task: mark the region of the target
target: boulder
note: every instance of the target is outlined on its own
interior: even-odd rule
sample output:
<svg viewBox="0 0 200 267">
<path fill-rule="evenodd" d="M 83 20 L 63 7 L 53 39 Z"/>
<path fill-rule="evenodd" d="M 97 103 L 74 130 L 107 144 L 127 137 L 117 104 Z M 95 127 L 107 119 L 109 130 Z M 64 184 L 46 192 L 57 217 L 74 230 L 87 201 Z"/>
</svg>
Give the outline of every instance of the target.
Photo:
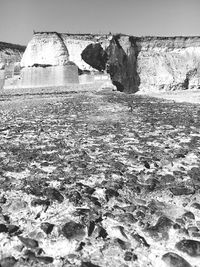
<svg viewBox="0 0 200 267">
<path fill-rule="evenodd" d="M 137 74 L 137 66 L 136 68 L 137 60 L 137 50 L 135 46 L 134 48 L 134 43 L 132 43 L 131 38 L 126 36 L 115 35 L 110 42 L 110 44 L 106 50 L 108 57 L 107 66 L 107 70 L 110 75 L 112 82 L 117 88 L 118 91 L 129 93 L 133 93 L 138 91 L 139 87 L 139 78 Z"/>
<path fill-rule="evenodd" d="M 105 70 L 106 66 L 107 58 L 107 54 L 103 48 L 102 47 L 100 43 L 91 43 L 82 51 L 81 56 L 84 61 L 92 67 L 100 71 L 101 71 Z"/>
</svg>

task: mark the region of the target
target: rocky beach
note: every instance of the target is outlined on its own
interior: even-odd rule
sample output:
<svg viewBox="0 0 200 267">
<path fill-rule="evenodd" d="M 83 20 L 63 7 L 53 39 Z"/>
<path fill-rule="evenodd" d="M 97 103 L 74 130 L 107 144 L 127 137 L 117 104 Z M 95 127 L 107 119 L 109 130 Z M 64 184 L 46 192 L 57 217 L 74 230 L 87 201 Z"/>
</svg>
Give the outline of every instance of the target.
<svg viewBox="0 0 200 267">
<path fill-rule="evenodd" d="M 157 98 L 145 95 L 130 95 L 106 89 L 102 90 L 79 92 L 67 92 L 57 95 L 2 96 L 0 116 L 1 121 L 0 136 L 1 187 L 0 196 L 0 248 L 1 254 L 0 267 L 39 266 L 59 266 L 102 267 L 106 266 L 127 267 L 184 267 L 199 267 L 200 235 L 200 200 L 199 196 L 200 184 L 199 150 L 200 146 L 200 135 L 199 104 L 183 102 L 179 103 L 171 99 Z"/>
</svg>

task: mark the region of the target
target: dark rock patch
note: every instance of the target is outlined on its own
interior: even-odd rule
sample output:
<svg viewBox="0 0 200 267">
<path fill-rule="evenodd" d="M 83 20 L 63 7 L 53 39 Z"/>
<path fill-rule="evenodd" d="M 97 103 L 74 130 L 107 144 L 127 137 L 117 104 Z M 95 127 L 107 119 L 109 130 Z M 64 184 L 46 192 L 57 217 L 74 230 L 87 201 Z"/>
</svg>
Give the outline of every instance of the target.
<svg viewBox="0 0 200 267">
<path fill-rule="evenodd" d="M 162 260 L 166 263 L 167 267 L 192 267 L 192 265 L 191 265 L 183 258 L 177 254 L 172 252 L 168 252 L 170 253 L 167 253 L 162 256 Z"/>
<path fill-rule="evenodd" d="M 186 239 L 181 241 L 176 244 L 176 248 L 180 251 L 184 252 L 193 257 L 197 257 L 200 256 L 200 242 L 195 240 Z"/>
<path fill-rule="evenodd" d="M 100 71 L 101 71 L 105 70 L 106 66 L 107 58 L 107 54 L 102 47 L 100 43 L 91 43 L 82 51 L 81 56 L 84 61 L 92 67 Z"/>
<path fill-rule="evenodd" d="M 6 257 L 1 259 L 0 262 L 0 266 L 3 267 L 11 267 L 15 266 L 15 265 L 17 262 L 17 260 L 12 256 L 8 257 Z"/>
<path fill-rule="evenodd" d="M 67 223 L 62 227 L 62 234 L 68 239 L 77 239 L 82 238 L 85 234 L 84 228 L 85 228 L 82 224 L 74 222 L 75 221 L 71 221 Z"/>
<path fill-rule="evenodd" d="M 21 236 L 18 236 L 19 239 L 23 244 L 24 245 L 29 248 L 37 248 L 38 246 L 38 241 L 35 240 L 30 238 L 26 238 Z"/>
</svg>

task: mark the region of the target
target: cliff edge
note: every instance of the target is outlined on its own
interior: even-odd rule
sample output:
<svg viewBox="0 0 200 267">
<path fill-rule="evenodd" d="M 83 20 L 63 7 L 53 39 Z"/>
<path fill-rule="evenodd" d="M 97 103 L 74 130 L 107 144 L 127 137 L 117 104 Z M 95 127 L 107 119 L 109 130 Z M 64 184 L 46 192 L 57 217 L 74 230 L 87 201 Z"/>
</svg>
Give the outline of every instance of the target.
<svg viewBox="0 0 200 267">
<path fill-rule="evenodd" d="M 79 70 L 86 71 L 99 71 L 109 73 L 113 84 L 117 87 L 117 90 L 129 93 L 133 93 L 139 91 L 162 91 L 193 89 L 200 89 L 200 37 L 137 37 L 120 34 L 116 35 L 108 34 L 97 35 L 89 34 L 69 34 L 65 33 L 59 34 L 55 32 L 42 32 L 35 33 L 26 50 L 21 61 L 21 67 L 27 67 L 39 64 L 50 65 L 63 65 L 68 61 L 72 61 L 78 66 Z"/>
</svg>

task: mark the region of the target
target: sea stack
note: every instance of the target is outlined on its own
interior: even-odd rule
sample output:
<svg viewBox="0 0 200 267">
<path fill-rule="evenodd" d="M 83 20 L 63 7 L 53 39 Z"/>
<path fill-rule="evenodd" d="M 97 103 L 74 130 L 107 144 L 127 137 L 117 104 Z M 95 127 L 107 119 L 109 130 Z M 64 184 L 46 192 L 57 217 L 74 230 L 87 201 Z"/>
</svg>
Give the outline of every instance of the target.
<svg viewBox="0 0 200 267">
<path fill-rule="evenodd" d="M 21 63 L 22 70 L 21 71 L 21 83 L 20 81 L 22 87 L 39 87 L 64 86 L 69 83 L 78 83 L 78 68 L 75 63 L 69 61 L 69 54 L 66 46 L 62 38 L 61 34 L 54 32 L 40 32 L 38 33 L 34 33 L 32 40 L 29 43 L 22 58 Z"/>
</svg>

